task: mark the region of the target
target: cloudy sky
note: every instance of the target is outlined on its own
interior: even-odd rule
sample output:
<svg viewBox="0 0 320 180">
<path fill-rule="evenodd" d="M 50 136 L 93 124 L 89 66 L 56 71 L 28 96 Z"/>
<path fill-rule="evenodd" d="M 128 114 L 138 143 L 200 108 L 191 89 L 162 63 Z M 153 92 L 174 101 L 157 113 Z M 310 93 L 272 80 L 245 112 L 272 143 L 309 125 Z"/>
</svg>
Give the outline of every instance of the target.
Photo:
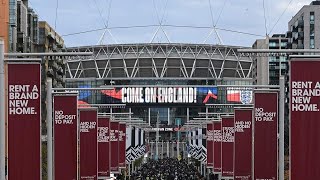
<svg viewBox="0 0 320 180">
<path fill-rule="evenodd" d="M 156 43 L 160 42 L 165 43 L 169 40 L 173 43 L 210 43 L 215 44 L 219 43 L 219 36 L 223 44 L 227 45 L 246 46 L 250 46 L 254 43 L 255 39 L 262 38 L 267 34 L 284 33 L 288 30 L 287 24 L 291 17 L 295 15 L 302 6 L 310 4 L 311 0 L 199 0 L 58 0 L 57 19 L 56 14 L 57 0 L 29 0 L 29 4 L 38 14 L 41 20 L 47 21 L 52 27 L 56 27 L 57 32 L 63 36 L 67 47 L 89 45 L 95 45 L 99 43 L 102 36 L 105 33 L 102 44 L 127 43 L 147 43 L 152 42 Z M 217 33 L 211 28 L 215 25 Z M 158 28 L 160 23 L 164 25 L 162 28 Z M 87 33 L 76 34 L 77 33 L 87 31 Z M 108 26 L 108 31 L 103 30 Z M 279 22 L 275 24 L 279 18 Z"/>
</svg>

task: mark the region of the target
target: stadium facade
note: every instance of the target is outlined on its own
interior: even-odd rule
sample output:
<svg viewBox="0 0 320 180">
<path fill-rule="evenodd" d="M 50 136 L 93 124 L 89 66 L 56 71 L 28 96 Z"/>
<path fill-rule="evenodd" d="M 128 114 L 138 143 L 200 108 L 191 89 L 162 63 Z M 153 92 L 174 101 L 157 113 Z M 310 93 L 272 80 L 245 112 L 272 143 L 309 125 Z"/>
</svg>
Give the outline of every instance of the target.
<svg viewBox="0 0 320 180">
<path fill-rule="evenodd" d="M 139 118 L 150 124 L 154 128 L 160 128 L 160 139 L 165 141 L 174 140 L 176 136 L 174 130 L 180 127 L 189 121 L 202 116 L 201 112 L 211 113 L 210 117 L 212 117 L 220 112 L 231 112 L 234 105 L 241 104 L 247 104 L 251 101 L 250 92 L 245 89 L 227 88 L 227 86 L 244 86 L 253 84 L 252 73 L 252 61 L 251 57 L 242 57 L 238 55 L 237 50 L 242 47 L 214 45 L 192 44 L 125 44 L 121 45 L 104 45 L 76 47 L 68 48 L 67 52 L 92 52 L 95 54 L 91 57 L 75 57 L 66 61 L 66 78 L 65 76 L 66 87 L 73 88 L 83 88 L 106 87 L 106 90 L 92 91 L 80 91 L 79 101 L 83 104 L 94 104 L 100 107 L 100 112 L 111 113 L 133 113 L 132 118 Z M 151 127 L 149 135 L 150 140 L 154 140 L 155 136 Z M 239 97 L 238 90 L 249 93 L 249 95 Z M 182 140 L 186 135 L 182 134 Z"/>
</svg>

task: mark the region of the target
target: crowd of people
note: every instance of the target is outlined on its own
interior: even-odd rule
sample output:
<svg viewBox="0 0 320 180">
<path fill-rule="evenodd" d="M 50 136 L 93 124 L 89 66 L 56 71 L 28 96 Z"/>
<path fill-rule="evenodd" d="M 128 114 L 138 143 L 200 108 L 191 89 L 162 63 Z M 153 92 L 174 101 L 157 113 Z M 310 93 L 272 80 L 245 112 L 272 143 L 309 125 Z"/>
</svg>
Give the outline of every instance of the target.
<svg viewBox="0 0 320 180">
<path fill-rule="evenodd" d="M 204 180 L 205 178 L 198 171 L 194 165 L 190 164 L 187 163 L 187 161 L 170 158 L 166 158 L 164 159 L 154 160 L 150 160 L 146 163 L 141 166 L 138 170 L 133 172 L 131 175 L 131 179 L 136 180 Z"/>
</svg>

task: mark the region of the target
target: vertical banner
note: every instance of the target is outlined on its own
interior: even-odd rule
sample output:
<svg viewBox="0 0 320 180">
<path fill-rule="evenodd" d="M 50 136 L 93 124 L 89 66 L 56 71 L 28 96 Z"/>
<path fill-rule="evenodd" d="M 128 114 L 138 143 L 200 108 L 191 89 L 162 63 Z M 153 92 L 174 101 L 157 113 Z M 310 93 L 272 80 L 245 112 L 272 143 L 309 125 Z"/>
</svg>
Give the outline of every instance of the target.
<svg viewBox="0 0 320 180">
<path fill-rule="evenodd" d="M 119 126 L 119 167 L 121 168 L 125 168 L 126 166 L 125 167 L 126 161 L 125 163 L 126 159 L 126 124 L 124 123 L 120 123 Z"/>
<path fill-rule="evenodd" d="M 254 122 L 253 126 L 254 130 L 254 147 L 253 152 L 254 166 L 254 179 L 278 179 L 278 145 L 277 141 L 278 127 L 278 92 L 274 92 L 270 91 L 266 92 L 260 91 L 254 91 Z"/>
<path fill-rule="evenodd" d="M 205 165 L 207 161 L 207 139 L 206 141 L 207 137 L 207 133 L 206 135 L 207 132 L 206 125 L 205 128 L 202 128 L 202 133 L 201 137 L 202 139 L 201 152 L 202 152 L 201 156 L 201 160 Z"/>
<path fill-rule="evenodd" d="M 290 93 L 291 97 L 290 102 L 290 158 L 290 164 L 291 180 L 312 179 L 320 179 L 320 166 L 319 162 L 320 146 L 319 140 L 320 132 L 320 115 L 319 111 L 320 105 L 320 88 L 319 75 L 320 63 L 319 59 L 297 59 L 299 58 L 290 60 Z"/>
<path fill-rule="evenodd" d="M 202 141 L 203 143 L 202 138 L 202 128 L 198 128 L 196 132 L 197 132 L 197 143 L 198 141 L 197 146 L 197 151 L 195 157 L 196 159 L 201 160 L 202 156 Z"/>
<path fill-rule="evenodd" d="M 133 160 L 133 158 L 131 152 L 131 144 L 132 134 L 131 125 L 127 127 L 126 130 L 126 164 L 130 164 Z"/>
<path fill-rule="evenodd" d="M 135 159 L 138 159 L 138 157 L 136 153 L 135 146 L 135 140 L 136 142 L 135 133 L 135 128 L 136 127 L 132 126 L 131 133 L 131 154 L 134 162 Z"/>
<path fill-rule="evenodd" d="M 119 171 L 119 122 L 110 121 L 110 141 L 111 149 L 110 158 L 111 162 L 110 171 L 113 173 L 118 173 Z"/>
<path fill-rule="evenodd" d="M 141 145 L 141 149 L 142 155 L 145 155 L 145 150 L 144 137 L 144 130 L 141 129 L 141 134 L 140 138 L 141 140 L 140 139 Z"/>
<path fill-rule="evenodd" d="M 212 122 L 207 124 L 207 140 L 206 138 L 207 144 L 207 167 L 209 168 L 213 168 L 213 159 L 214 161 L 213 156 L 213 124 Z"/>
<path fill-rule="evenodd" d="M 135 130 L 135 147 L 134 145 L 135 149 L 134 147 L 137 157 L 137 159 L 141 157 L 141 155 L 139 149 L 139 130 L 141 129 L 136 127 Z M 158 156 L 157 158 L 159 158 Z"/>
<path fill-rule="evenodd" d="M 98 132 L 97 136 L 98 140 L 98 177 L 104 178 L 110 176 L 110 153 L 109 146 L 110 142 L 109 140 L 110 122 L 109 118 L 105 117 L 98 117 Z"/>
<path fill-rule="evenodd" d="M 97 109 L 95 108 L 81 108 L 80 110 L 79 108 L 80 126 L 80 179 L 83 180 L 97 180 L 98 170 L 98 155 L 97 126 Z"/>
<path fill-rule="evenodd" d="M 235 108 L 234 111 L 235 130 L 234 145 L 234 180 L 252 179 L 252 131 L 253 113 L 253 109 L 251 108 Z"/>
<path fill-rule="evenodd" d="M 8 64 L 8 115 L 8 179 L 13 180 L 29 179 L 36 180 L 40 180 L 41 176 L 41 108 L 41 66 L 39 63 L 29 64 L 13 64 Z"/>
<path fill-rule="evenodd" d="M 77 94 L 57 94 L 53 96 L 53 113 L 54 117 L 53 122 L 54 126 L 53 130 L 54 134 L 54 146 L 53 144 L 54 152 L 54 168 L 53 173 L 54 179 L 77 179 L 78 177 L 78 121 Z"/>
<path fill-rule="evenodd" d="M 214 160 L 213 167 L 214 173 L 221 173 L 221 152 L 222 138 L 221 125 L 221 121 L 219 122 L 215 122 L 217 121 L 213 122 L 213 150 L 214 154 L 213 158 Z"/>
<path fill-rule="evenodd" d="M 222 163 L 221 161 L 222 171 L 222 177 L 225 178 L 233 178 L 234 171 L 233 166 L 234 168 L 234 117 L 232 116 L 222 116 L 222 148 L 221 155 Z"/>
</svg>

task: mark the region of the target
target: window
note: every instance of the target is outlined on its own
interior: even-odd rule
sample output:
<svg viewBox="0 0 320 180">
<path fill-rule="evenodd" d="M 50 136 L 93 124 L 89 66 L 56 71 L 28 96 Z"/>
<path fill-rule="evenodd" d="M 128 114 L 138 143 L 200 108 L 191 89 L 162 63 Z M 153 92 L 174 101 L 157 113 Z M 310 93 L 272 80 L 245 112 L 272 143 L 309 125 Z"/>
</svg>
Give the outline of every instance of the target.
<svg viewBox="0 0 320 180">
<path fill-rule="evenodd" d="M 281 42 L 281 47 L 286 47 L 287 46 L 287 42 Z"/>
<path fill-rule="evenodd" d="M 315 47 L 315 42 L 314 37 L 311 38 L 310 36 L 310 49 L 314 49 Z"/>
<path fill-rule="evenodd" d="M 277 45 L 277 43 L 275 42 L 269 42 L 269 47 L 276 47 Z"/>
<path fill-rule="evenodd" d="M 269 58 L 269 62 L 277 62 L 277 58 L 274 56 L 270 56 Z"/>
<path fill-rule="evenodd" d="M 315 30 L 314 25 L 315 24 L 310 24 L 310 36 L 313 36 L 314 37 L 315 32 L 314 28 Z"/>
<path fill-rule="evenodd" d="M 314 23 L 315 17 L 314 12 L 310 12 L 310 22 L 313 21 Z"/>
</svg>

